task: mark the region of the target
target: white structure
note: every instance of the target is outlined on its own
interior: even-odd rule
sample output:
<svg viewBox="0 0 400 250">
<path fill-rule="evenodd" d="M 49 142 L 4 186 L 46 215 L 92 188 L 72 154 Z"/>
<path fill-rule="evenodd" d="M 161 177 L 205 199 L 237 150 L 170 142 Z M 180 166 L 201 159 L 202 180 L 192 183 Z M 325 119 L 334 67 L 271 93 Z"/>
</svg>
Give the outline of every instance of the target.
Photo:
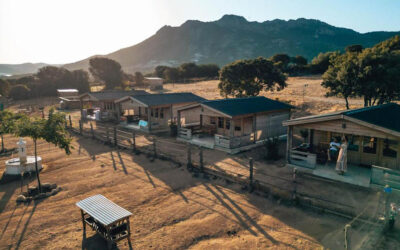
<svg viewBox="0 0 400 250">
<path fill-rule="evenodd" d="M 26 141 L 22 140 L 24 139 L 22 138 L 21 137 L 17 143 L 18 149 L 19 160 L 21 164 L 23 164 L 27 162 L 26 147 Z"/>
<path fill-rule="evenodd" d="M 36 171 L 35 166 L 35 157 L 33 156 L 27 156 L 26 145 L 26 141 L 24 141 L 21 137 L 20 139 L 17 143 L 18 149 L 18 158 L 13 158 L 5 162 L 6 168 L 5 173 L 9 175 L 19 175 L 25 172 L 34 172 Z M 38 155 L 37 160 L 37 164 L 38 170 L 42 170 L 42 159 Z"/>
</svg>

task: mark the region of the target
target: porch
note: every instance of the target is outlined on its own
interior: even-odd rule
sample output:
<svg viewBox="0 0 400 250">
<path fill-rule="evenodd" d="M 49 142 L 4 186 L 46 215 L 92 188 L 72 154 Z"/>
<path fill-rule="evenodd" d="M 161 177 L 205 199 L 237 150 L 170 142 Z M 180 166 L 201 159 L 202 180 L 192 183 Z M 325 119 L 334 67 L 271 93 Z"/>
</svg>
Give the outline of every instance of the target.
<svg viewBox="0 0 400 250">
<path fill-rule="evenodd" d="M 294 168 L 301 172 L 305 172 L 316 176 L 332 180 L 350 184 L 370 188 L 371 182 L 372 168 L 358 166 L 352 164 L 348 164 L 347 172 L 343 175 L 339 175 L 335 170 L 336 163 L 316 164 L 315 163 L 314 168 L 308 168 L 305 163 L 298 160 L 292 160 L 288 165 L 289 167 Z"/>
</svg>

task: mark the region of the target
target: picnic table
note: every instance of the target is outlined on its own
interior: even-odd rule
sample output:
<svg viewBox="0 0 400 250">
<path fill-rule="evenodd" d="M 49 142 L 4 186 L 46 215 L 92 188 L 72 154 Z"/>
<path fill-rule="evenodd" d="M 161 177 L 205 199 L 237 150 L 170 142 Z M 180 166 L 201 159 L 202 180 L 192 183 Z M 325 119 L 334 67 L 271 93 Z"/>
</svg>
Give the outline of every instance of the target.
<svg viewBox="0 0 400 250">
<path fill-rule="evenodd" d="M 107 240 L 109 248 L 110 248 L 112 244 L 117 242 L 120 240 L 127 238 L 130 245 L 130 223 L 129 218 L 132 214 L 132 213 L 114 203 L 102 195 L 98 194 L 87 198 L 76 203 L 76 205 L 80 208 L 81 212 L 84 233 L 86 233 L 86 225 L 89 225 L 92 229 L 98 233 Z"/>
</svg>

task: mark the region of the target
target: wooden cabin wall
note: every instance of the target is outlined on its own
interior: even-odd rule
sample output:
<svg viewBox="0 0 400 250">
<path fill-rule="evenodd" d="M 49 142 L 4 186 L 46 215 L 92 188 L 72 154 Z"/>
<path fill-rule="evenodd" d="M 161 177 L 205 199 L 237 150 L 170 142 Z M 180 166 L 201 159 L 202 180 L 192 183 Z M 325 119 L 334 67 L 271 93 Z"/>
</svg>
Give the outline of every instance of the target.
<svg viewBox="0 0 400 250">
<path fill-rule="evenodd" d="M 180 111 L 181 115 L 180 114 L 181 120 L 181 126 L 185 126 L 187 124 L 200 123 L 201 106 L 200 106 L 189 109 Z M 203 124 L 209 124 L 209 118 L 206 116 L 205 118 L 203 115 Z M 208 118 L 208 122 L 207 119 L 207 117 Z"/>
<path fill-rule="evenodd" d="M 261 140 L 266 138 L 278 136 L 285 134 L 287 133 L 286 128 L 282 124 L 283 121 L 289 120 L 290 116 L 290 112 L 288 111 L 284 111 L 286 112 L 278 112 L 262 114 L 257 114 L 256 117 L 256 126 L 257 140 Z"/>
</svg>

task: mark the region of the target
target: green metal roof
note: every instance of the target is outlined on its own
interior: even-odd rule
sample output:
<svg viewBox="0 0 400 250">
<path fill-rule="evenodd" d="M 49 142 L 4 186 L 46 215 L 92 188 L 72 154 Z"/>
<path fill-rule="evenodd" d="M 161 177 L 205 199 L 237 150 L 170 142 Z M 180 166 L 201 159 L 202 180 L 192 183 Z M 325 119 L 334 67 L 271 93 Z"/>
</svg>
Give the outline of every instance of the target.
<svg viewBox="0 0 400 250">
<path fill-rule="evenodd" d="M 255 113 L 271 111 L 289 109 L 294 107 L 285 103 L 273 100 L 262 96 L 257 97 L 235 98 L 230 99 L 226 99 L 205 101 L 202 104 L 227 115 L 232 116 L 230 117 L 236 116 Z"/>
<path fill-rule="evenodd" d="M 312 119 L 323 118 L 332 116 L 341 115 L 360 120 L 377 126 L 395 131 L 400 132 L 400 105 L 393 103 L 386 104 L 375 106 L 357 109 L 349 110 L 338 111 L 331 113 L 302 117 L 290 120 L 287 122 L 306 122 Z"/>
<path fill-rule="evenodd" d="M 205 99 L 192 93 L 167 93 L 163 94 L 157 94 L 139 95 L 131 96 L 135 99 L 149 106 L 155 106 L 169 104 L 185 103 L 196 102 L 201 102 L 205 100 Z"/>
<path fill-rule="evenodd" d="M 400 132 L 400 105 L 394 103 L 386 104 L 364 108 L 347 111 L 343 112 L 343 115 L 360 120 L 366 122 L 385 128 L 399 132 Z"/>
</svg>

